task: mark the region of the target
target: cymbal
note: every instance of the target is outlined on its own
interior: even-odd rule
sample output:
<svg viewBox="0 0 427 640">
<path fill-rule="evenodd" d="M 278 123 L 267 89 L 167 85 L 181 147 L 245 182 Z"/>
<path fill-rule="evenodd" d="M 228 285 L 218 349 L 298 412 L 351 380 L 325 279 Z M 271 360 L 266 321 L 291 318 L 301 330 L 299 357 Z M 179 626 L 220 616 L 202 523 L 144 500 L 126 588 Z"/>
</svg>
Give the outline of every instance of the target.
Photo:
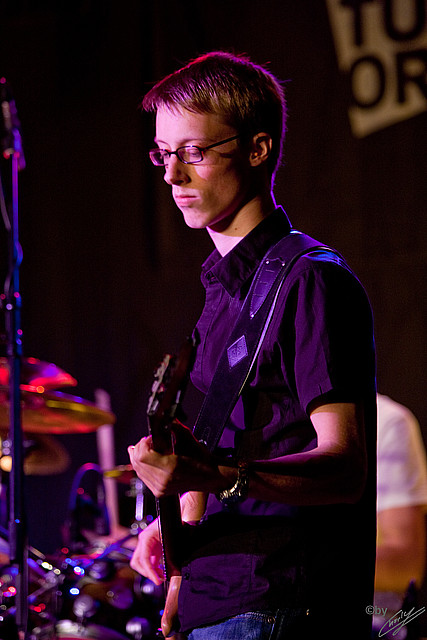
<svg viewBox="0 0 427 640">
<path fill-rule="evenodd" d="M 21 390 L 21 422 L 23 432 L 45 434 L 61 434 L 88 433 L 96 430 L 104 424 L 113 424 L 116 416 L 111 412 L 100 409 L 96 404 L 75 396 L 56 391 L 42 393 L 35 391 L 33 387 L 28 386 Z M 10 426 L 8 390 L 0 386 L 0 430 L 4 430 Z"/>
<path fill-rule="evenodd" d="M 21 359 L 21 383 L 45 390 L 54 389 L 60 387 L 77 385 L 77 380 L 67 373 L 52 363 L 44 362 L 38 359 L 30 357 Z M 0 357 L 0 386 L 7 386 L 9 383 L 9 365 L 8 358 L 4 357 Z"/>
<path fill-rule="evenodd" d="M 24 439 L 24 461 L 23 465 L 25 475 L 50 475 L 62 473 L 67 470 L 70 465 L 71 460 L 69 455 L 64 446 L 57 440 L 53 437 L 48 435 L 38 434 L 28 439 Z M 10 472 L 12 465 L 12 459 L 10 455 L 2 455 L 0 458 L 0 470 L 6 472 Z M 0 448 L 2 454 L 3 452 L 2 441 L 0 437 Z"/>
</svg>

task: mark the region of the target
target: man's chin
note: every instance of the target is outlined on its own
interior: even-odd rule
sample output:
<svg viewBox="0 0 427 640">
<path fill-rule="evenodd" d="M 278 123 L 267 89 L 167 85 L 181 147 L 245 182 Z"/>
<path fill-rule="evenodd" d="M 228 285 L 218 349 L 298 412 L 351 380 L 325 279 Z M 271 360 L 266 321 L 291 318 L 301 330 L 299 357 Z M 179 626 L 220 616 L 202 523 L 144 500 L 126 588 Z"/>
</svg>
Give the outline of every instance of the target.
<svg viewBox="0 0 427 640">
<path fill-rule="evenodd" d="M 205 229 L 207 225 L 207 221 L 202 216 L 195 214 L 194 210 L 188 208 L 180 207 L 180 209 L 183 215 L 184 221 L 189 228 L 196 229 Z"/>
</svg>

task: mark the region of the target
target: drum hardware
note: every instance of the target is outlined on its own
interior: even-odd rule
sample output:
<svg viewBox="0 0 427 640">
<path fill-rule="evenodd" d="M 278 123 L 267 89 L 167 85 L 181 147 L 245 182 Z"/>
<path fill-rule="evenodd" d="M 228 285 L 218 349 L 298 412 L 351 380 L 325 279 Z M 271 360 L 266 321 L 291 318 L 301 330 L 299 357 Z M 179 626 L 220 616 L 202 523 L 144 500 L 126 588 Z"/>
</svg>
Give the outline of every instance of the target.
<svg viewBox="0 0 427 640">
<path fill-rule="evenodd" d="M 29 434 L 23 441 L 24 471 L 25 475 L 50 475 L 62 473 L 68 469 L 71 463 L 70 457 L 64 446 L 52 436 L 45 434 Z M 3 439 L 0 433 L 0 472 L 10 473 L 11 469 L 12 463 L 11 452 L 11 441 L 7 438 Z"/>
<path fill-rule="evenodd" d="M 104 640 L 153 639 L 164 591 L 135 573 L 128 564 L 133 551 L 126 546 L 152 520 L 151 516 L 144 517 L 144 486 L 128 465 L 113 468 L 111 472 L 101 472 L 98 465 L 83 465 L 79 478 L 74 482 L 68 519 L 70 551 L 64 550 L 62 557 L 51 562 L 40 552 L 28 546 L 28 570 L 32 589 L 27 593 L 28 625 L 28 640 L 97 639 Z M 63 460 L 70 461 L 67 453 L 51 434 L 85 433 L 96 430 L 106 422 L 113 423 L 116 419 L 112 413 L 80 398 L 55 391 L 54 388 L 60 379 L 72 387 L 73 379 L 54 366 L 29 358 L 25 365 L 20 387 L 25 451 L 25 474 L 46 475 L 60 472 L 58 466 Z M 84 522 L 73 522 L 79 509 L 89 509 L 95 524 L 95 534 L 102 536 L 108 532 L 108 509 L 105 503 L 104 478 L 110 477 L 129 486 L 129 494 L 135 501 L 134 521 L 126 534 L 104 546 L 100 539 L 96 547 L 88 550 L 89 542 L 84 539 Z M 16 572 L 4 566 L 0 574 L 0 637 L 4 640 L 16 640 L 17 591 Z M 0 358 L 0 470 L 6 471 L 8 445 L 5 429 L 9 413 L 9 393 L 6 387 L 9 373 L 5 360 Z M 89 469 L 97 472 L 98 480 L 94 497 L 81 486 L 82 477 Z M 81 556 L 68 555 L 81 550 Z M 83 539 L 77 540 L 81 532 Z"/>
<path fill-rule="evenodd" d="M 86 578 L 82 579 L 76 583 L 76 587 L 82 595 L 86 595 L 90 596 L 99 604 L 105 604 L 114 609 L 119 610 L 124 612 L 130 610 L 134 602 L 133 583 L 129 581 L 128 577 L 122 574 L 122 570 L 116 567 L 116 575 L 105 581 Z M 76 600 L 81 596 L 78 594 Z"/>
<path fill-rule="evenodd" d="M 135 535 L 133 532 L 107 546 L 103 551 L 76 557 L 65 557 L 61 563 L 62 569 L 67 578 L 65 586 L 67 597 L 76 598 L 75 603 L 81 595 L 89 595 L 99 602 L 104 602 L 116 609 L 126 610 L 130 608 L 134 600 L 133 582 L 129 579 L 129 575 L 123 575 L 129 568 L 129 555 L 131 551 L 122 545 Z"/>
<path fill-rule="evenodd" d="M 103 560 L 96 560 L 93 564 L 89 570 L 89 577 L 96 581 L 106 580 L 112 577 L 114 570 L 114 565 L 112 559 L 107 559 Z"/>
<path fill-rule="evenodd" d="M 0 125 L 0 146 L 7 163 L 7 174 L 11 183 L 5 197 L 2 180 L 0 180 L 0 209 L 8 236 L 8 271 L 5 282 L 4 293 L 0 295 L 0 309 L 5 311 L 7 356 L 7 367 L 3 359 L 0 368 L 0 432 L 6 431 L 10 438 L 12 463 L 9 481 L 10 491 L 9 516 L 9 551 L 11 566 L 11 573 L 4 573 L 3 586 L 11 594 L 12 580 L 15 588 L 15 605 L 7 610 L 7 618 L 14 617 L 15 628 L 11 630 L 11 638 L 28 638 L 28 612 L 40 608 L 40 619 L 47 619 L 36 599 L 56 588 L 62 576 L 55 573 L 54 567 L 47 569 L 51 580 L 39 575 L 40 557 L 28 564 L 28 543 L 27 520 L 25 512 L 23 433 L 85 433 L 95 430 L 107 422 L 112 424 L 114 416 L 79 398 L 53 391 L 48 388 L 49 378 L 56 378 L 53 387 L 74 383 L 71 378 L 62 378 L 62 382 L 58 383 L 57 372 L 44 375 L 43 368 L 28 372 L 25 365 L 37 367 L 39 363 L 24 361 L 23 356 L 23 333 L 21 327 L 22 301 L 20 293 L 20 269 L 23 251 L 19 241 L 18 188 L 19 171 L 26 167 L 20 131 L 20 124 L 12 91 L 5 78 L 0 78 L 0 93 L 3 116 Z M 56 638 L 99 638 L 103 640 L 124 639 L 118 633 L 100 630 L 89 625 L 80 637 L 73 625 L 54 624 Z M 52 637 L 53 625 L 50 621 L 48 625 L 36 627 L 31 634 L 31 640 Z M 35 571 L 38 587 L 29 597 L 28 588 L 30 564 Z M 2 628 L 2 640 L 9 640 L 5 636 Z"/>
<path fill-rule="evenodd" d="M 134 493 L 136 502 L 135 507 L 135 519 L 132 527 L 142 529 L 146 527 L 147 523 L 145 518 L 144 507 L 144 485 L 140 478 L 136 477 L 131 480 L 131 489 Z"/>
<path fill-rule="evenodd" d="M 145 588 L 137 582 L 142 579 L 129 566 L 130 549 L 121 545 L 129 539 L 131 534 L 109 545 L 101 552 L 86 556 L 70 557 L 64 558 L 61 566 L 66 578 L 62 584 L 65 620 L 60 621 L 58 638 L 100 638 L 108 640 L 122 639 L 121 635 L 111 635 L 123 631 L 132 637 L 141 639 L 153 639 L 163 591 L 152 584 L 152 588 Z M 128 629 L 129 619 L 134 619 L 133 623 Z M 70 612 L 76 620 L 69 618 Z"/>
<path fill-rule="evenodd" d="M 69 551 L 65 548 L 61 557 L 51 560 L 38 550 L 30 547 L 29 572 L 32 577 L 33 589 L 28 599 L 29 623 L 29 640 L 95 639 L 106 640 L 125 640 L 131 637 L 137 640 L 152 640 L 155 636 L 157 621 L 163 598 L 163 589 L 144 579 L 130 568 L 129 563 L 132 550 L 125 546 L 139 531 L 131 529 L 126 535 L 105 546 L 101 541 L 86 554 L 79 556 L 68 556 Z M 0 637 L 4 640 L 15 640 L 14 630 L 8 631 L 7 622 L 12 622 L 16 611 L 13 601 L 14 583 L 15 577 L 6 566 L 0 578 L 0 592 L 11 588 L 10 595 L 2 600 L 6 601 L 0 612 L 5 622 L 0 624 Z"/>
<path fill-rule="evenodd" d="M 103 480 L 106 476 L 97 465 L 89 463 L 79 469 L 74 479 L 70 493 L 69 504 L 69 514 L 67 522 L 64 555 L 59 564 L 65 577 L 62 587 L 67 632 L 82 634 L 72 636 L 73 638 L 90 637 L 89 632 L 98 633 L 97 625 L 91 623 L 111 624 L 114 629 L 124 630 L 130 617 L 136 614 L 135 605 L 138 598 L 142 607 L 152 609 L 151 602 L 153 592 L 144 593 L 137 588 L 136 573 L 128 566 L 132 551 L 124 545 L 138 534 L 146 523 L 141 521 L 141 527 L 134 524 L 125 535 L 109 543 L 102 539 L 94 540 L 94 546 L 88 551 L 89 532 L 82 528 L 82 520 L 78 512 L 80 499 L 84 498 L 86 505 L 92 508 L 95 515 L 103 514 L 105 497 Z M 83 489 L 83 480 L 88 472 L 95 472 L 95 486 L 91 487 L 93 494 L 95 489 L 96 497 L 92 502 Z M 139 634 L 145 633 L 150 615 L 144 628 L 140 627 Z M 142 521 L 143 506 L 140 501 L 139 506 Z M 138 487 L 137 493 L 142 492 L 142 487 Z M 65 633 L 61 623 L 61 633 Z M 73 626 L 73 618 L 75 623 L 80 626 Z"/>
<path fill-rule="evenodd" d="M 86 433 L 96 430 L 106 422 L 113 423 L 115 418 L 111 411 L 103 411 L 94 404 L 80 398 L 52 390 L 59 384 L 73 386 L 77 381 L 54 365 L 34 359 L 23 360 L 24 365 L 19 388 L 22 420 L 23 450 L 25 457 L 21 464 L 26 475 L 47 475 L 64 471 L 69 466 L 70 458 L 64 447 L 49 434 L 55 433 Z M 43 555 L 26 545 L 25 579 L 16 565 L 0 570 L 0 637 L 4 640 L 15 640 L 17 630 L 23 627 L 33 626 L 29 640 L 56 638 L 56 624 L 63 606 L 65 574 L 51 565 Z M 8 473 L 11 468 L 11 441 L 6 437 L 10 411 L 10 392 L 6 385 L 10 376 L 7 359 L 0 358 L 0 471 Z M 109 520 L 105 511 L 99 514 L 100 533 L 104 533 Z M 1 529 L 0 534 L 9 539 L 10 533 Z M 31 576 L 32 583 L 29 594 L 27 574 Z M 6 485 L 2 486 L 2 495 L 6 490 Z M 25 605 L 21 602 L 25 591 Z"/>
<path fill-rule="evenodd" d="M 87 594 L 82 594 L 77 596 L 74 602 L 73 607 L 73 612 L 77 619 L 78 624 L 83 627 L 88 619 L 94 616 L 97 610 L 98 604 L 93 597 Z"/>
<path fill-rule="evenodd" d="M 64 544 L 73 552 L 83 551 L 88 546 L 90 532 L 94 532 L 97 536 L 107 536 L 111 532 L 108 508 L 106 502 L 106 496 L 103 472 L 98 464 L 86 463 L 79 468 L 74 477 L 70 491 L 68 503 L 68 512 L 67 519 L 63 528 L 63 536 Z M 92 492 L 96 496 L 92 497 L 83 487 L 83 481 L 89 473 L 93 476 L 95 473 L 95 487 L 91 487 Z"/>
<path fill-rule="evenodd" d="M 34 623 L 34 632 L 29 638 L 53 638 L 53 635 L 47 635 L 49 628 L 54 630 L 54 624 L 61 607 L 61 587 L 64 576 L 60 570 L 49 562 L 43 554 L 30 546 L 29 553 L 33 556 L 28 558 L 29 590 L 27 598 L 27 610 Z M 5 640 L 14 639 L 16 632 L 14 628 L 17 609 L 17 590 L 15 586 L 17 577 L 17 569 L 14 565 L 3 568 L 0 578 L 1 610 L 0 620 L 2 633 L 1 638 Z"/>
<path fill-rule="evenodd" d="M 56 620 L 46 613 L 44 614 L 39 614 L 40 624 L 33 627 L 34 628 L 30 631 L 29 640 L 56 640 Z"/>
<path fill-rule="evenodd" d="M 20 388 L 23 348 L 23 332 L 21 326 L 22 298 L 20 292 L 20 269 L 23 253 L 19 238 L 19 171 L 25 168 L 25 161 L 20 130 L 20 123 L 12 91 L 5 78 L 0 78 L 0 99 L 3 115 L 0 133 L 0 145 L 8 165 L 9 189 L 4 189 L 3 179 L 0 179 L 0 205 L 2 216 L 8 237 L 8 270 L 4 285 L 4 293 L 0 297 L 0 308 L 5 310 L 5 320 L 7 353 L 10 370 L 8 392 L 10 398 L 7 425 L 12 442 L 12 471 L 10 475 L 10 537 L 9 535 L 11 561 L 18 570 L 17 583 L 19 587 L 16 598 L 16 625 L 20 636 L 25 637 L 28 623 L 27 598 L 28 592 L 28 582 L 26 558 L 27 534 L 23 487 L 24 477 L 22 459 L 22 425 L 20 407 Z"/>
<path fill-rule="evenodd" d="M 125 636 L 111 629 L 95 624 L 91 624 L 84 627 L 77 622 L 65 619 L 60 621 L 56 624 L 55 631 L 56 631 L 55 640 L 128 640 Z"/>
<path fill-rule="evenodd" d="M 118 540 L 106 546 L 103 551 L 85 555 L 77 556 L 66 556 L 61 563 L 63 571 L 71 571 L 79 578 L 87 574 L 92 578 L 96 580 L 106 579 L 110 575 L 111 569 L 107 567 L 109 562 L 113 563 L 119 561 L 118 556 L 122 556 L 121 561 L 127 565 L 132 554 L 131 550 L 122 545 L 139 533 L 131 531 L 130 533 Z M 116 558 L 113 554 L 117 554 Z M 67 553 L 70 551 L 66 549 Z"/>
<path fill-rule="evenodd" d="M 126 625 L 126 632 L 130 635 L 136 640 L 142 640 L 145 638 L 149 638 L 153 632 L 153 628 L 149 621 L 146 618 L 136 617 L 131 618 Z"/>
<path fill-rule="evenodd" d="M 116 479 L 120 483 L 129 485 L 129 489 L 126 493 L 127 496 L 133 498 L 135 502 L 134 520 L 130 527 L 134 535 L 136 535 L 147 526 L 154 518 L 150 515 L 146 515 L 145 502 L 145 487 L 143 483 L 136 474 L 131 465 L 120 465 L 112 469 L 104 471 L 104 477 Z"/>
</svg>

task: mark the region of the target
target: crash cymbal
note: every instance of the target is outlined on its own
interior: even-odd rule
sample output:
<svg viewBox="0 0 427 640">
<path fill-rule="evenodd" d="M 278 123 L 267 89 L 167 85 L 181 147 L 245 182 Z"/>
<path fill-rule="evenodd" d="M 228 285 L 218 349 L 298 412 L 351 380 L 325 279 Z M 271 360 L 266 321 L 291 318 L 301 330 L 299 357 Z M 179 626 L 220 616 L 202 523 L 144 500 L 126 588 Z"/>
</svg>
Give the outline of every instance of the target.
<svg viewBox="0 0 427 640">
<path fill-rule="evenodd" d="M 127 464 L 128 465 L 120 465 L 116 467 L 109 470 L 104 471 L 104 477 L 116 479 L 117 481 L 125 484 L 129 484 L 132 479 L 136 478 L 136 474 L 131 465 Z"/>
<path fill-rule="evenodd" d="M 51 391 L 40 394 L 31 387 L 21 388 L 21 422 L 23 432 L 45 434 L 61 434 L 86 433 L 94 431 L 104 424 L 111 424 L 115 422 L 115 417 L 113 413 L 101 409 L 95 404 L 84 399 L 57 391 Z M 8 389 L 0 388 L 0 430 L 5 431 L 9 426 L 9 410 Z"/>
<path fill-rule="evenodd" d="M 35 358 L 30 357 L 21 359 L 21 382 L 25 385 L 29 385 L 37 389 L 44 390 L 55 389 L 66 386 L 77 386 L 77 380 L 54 364 L 41 361 Z M 0 386 L 7 386 L 9 383 L 9 373 L 10 369 L 7 357 L 0 357 Z"/>
<path fill-rule="evenodd" d="M 57 441 L 54 437 L 48 435 L 38 434 L 30 437 L 30 439 L 25 438 L 23 443 L 24 457 L 24 473 L 27 475 L 50 475 L 62 473 L 67 470 L 70 465 L 71 460 L 69 455 L 64 446 Z M 8 450 L 3 448 L 4 441 L 0 438 L 0 470 L 4 472 L 10 472 L 12 465 L 12 458 L 8 454 Z"/>
</svg>

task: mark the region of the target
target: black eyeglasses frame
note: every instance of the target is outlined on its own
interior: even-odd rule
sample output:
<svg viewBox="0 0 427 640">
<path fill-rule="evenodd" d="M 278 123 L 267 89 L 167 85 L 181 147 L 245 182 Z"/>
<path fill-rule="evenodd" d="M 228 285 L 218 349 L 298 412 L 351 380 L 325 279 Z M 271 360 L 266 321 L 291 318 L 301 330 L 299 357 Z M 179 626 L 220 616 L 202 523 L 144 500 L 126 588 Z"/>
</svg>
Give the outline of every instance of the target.
<svg viewBox="0 0 427 640">
<path fill-rule="evenodd" d="M 238 134 L 233 136 L 212 144 L 208 145 L 205 147 L 200 147 L 196 145 L 185 145 L 178 148 L 174 151 L 170 151 L 165 149 L 156 148 L 149 151 L 149 155 L 150 159 L 155 166 L 167 166 L 166 162 L 160 164 L 154 161 L 154 154 L 158 154 L 160 151 L 165 153 L 169 156 L 176 155 L 179 160 L 184 164 L 197 164 L 203 161 L 204 159 L 203 153 L 208 150 L 226 143 L 237 139 L 242 136 Z M 180 157 L 180 151 L 184 149 L 197 149 L 200 154 L 200 159 L 192 161 L 188 161 L 184 160 Z"/>
</svg>

